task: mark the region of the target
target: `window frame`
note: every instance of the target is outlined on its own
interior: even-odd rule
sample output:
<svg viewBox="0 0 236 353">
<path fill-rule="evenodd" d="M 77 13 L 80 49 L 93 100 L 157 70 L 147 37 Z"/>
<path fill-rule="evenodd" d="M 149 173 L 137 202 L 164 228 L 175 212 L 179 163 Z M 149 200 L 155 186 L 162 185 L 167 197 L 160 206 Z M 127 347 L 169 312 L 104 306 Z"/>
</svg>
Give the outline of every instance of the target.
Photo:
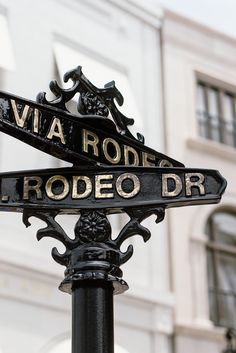
<svg viewBox="0 0 236 353">
<path fill-rule="evenodd" d="M 228 321 L 228 324 L 222 324 L 221 320 L 222 320 L 220 312 L 220 296 L 222 295 L 234 298 L 235 305 L 236 307 L 236 290 L 232 289 L 231 291 L 220 288 L 219 282 L 219 270 L 220 266 L 219 255 L 228 255 L 229 257 L 236 256 L 236 245 L 230 245 L 222 243 L 216 239 L 213 226 L 214 218 L 215 214 L 227 214 L 228 216 L 232 216 L 236 218 L 236 211 L 233 210 L 223 209 L 220 208 L 211 214 L 208 219 L 206 227 L 207 229 L 206 233 L 207 235 L 206 249 L 207 253 L 208 281 L 208 291 L 210 310 L 210 316 L 215 326 L 232 328 L 232 326 Z M 209 267 L 212 265 L 211 274 L 213 281 L 213 285 L 211 288 L 210 280 Z M 215 315 L 212 314 L 211 309 L 212 304 L 214 308 Z M 209 256 L 211 256 L 211 261 L 209 261 Z M 236 323 L 234 328 L 236 329 Z"/>
<path fill-rule="evenodd" d="M 236 86 L 220 81 L 198 73 L 196 73 L 195 85 L 196 89 L 195 114 L 197 123 L 198 135 L 200 138 L 204 138 L 207 141 L 211 141 L 215 143 L 236 149 Z M 210 100 L 209 96 L 211 91 L 215 91 L 217 94 L 217 117 L 214 117 L 214 114 L 210 113 Z M 224 100 L 226 96 L 232 97 L 232 107 L 231 105 L 232 113 L 232 118 L 230 122 L 225 111 L 226 104 Z M 203 90 L 204 99 L 204 110 L 201 110 L 200 111 L 197 96 L 200 85 Z M 218 126 L 217 130 L 215 129 L 219 136 L 219 139 L 216 139 L 212 136 L 214 128 L 213 129 L 213 119 L 218 120 Z M 230 137 L 229 134 L 229 130 L 231 134 L 232 144 L 228 142 Z M 231 129 L 228 129 L 226 125 L 230 126 L 231 124 Z M 205 131 L 204 135 L 201 130 Z M 202 120 L 202 115 L 204 117 Z"/>
</svg>

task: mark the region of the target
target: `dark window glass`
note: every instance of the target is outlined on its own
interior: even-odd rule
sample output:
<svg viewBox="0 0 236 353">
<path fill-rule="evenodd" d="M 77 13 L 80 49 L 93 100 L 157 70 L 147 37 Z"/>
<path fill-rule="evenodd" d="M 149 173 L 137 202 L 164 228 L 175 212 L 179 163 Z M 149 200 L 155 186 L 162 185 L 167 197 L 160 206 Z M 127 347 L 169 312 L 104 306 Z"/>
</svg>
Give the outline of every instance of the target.
<svg viewBox="0 0 236 353">
<path fill-rule="evenodd" d="M 235 107 L 236 101 L 236 94 L 229 92 L 217 87 L 208 84 L 201 81 L 197 85 L 197 110 L 196 110 L 198 122 L 199 130 L 199 135 L 205 138 L 225 144 L 236 148 L 236 111 Z"/>
<path fill-rule="evenodd" d="M 236 328 L 236 214 L 224 212 L 217 212 L 212 215 L 208 221 L 206 229 L 208 235 L 207 252 L 208 274 L 210 312 L 211 320 L 218 326 L 231 327 Z"/>
</svg>

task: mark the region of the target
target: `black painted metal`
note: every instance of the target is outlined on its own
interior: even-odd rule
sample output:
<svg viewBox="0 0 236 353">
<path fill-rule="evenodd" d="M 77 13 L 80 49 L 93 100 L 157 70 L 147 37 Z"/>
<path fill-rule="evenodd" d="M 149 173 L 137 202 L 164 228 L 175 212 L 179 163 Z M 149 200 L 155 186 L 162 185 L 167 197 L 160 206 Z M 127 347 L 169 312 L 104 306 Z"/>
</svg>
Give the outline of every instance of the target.
<svg viewBox="0 0 236 353">
<path fill-rule="evenodd" d="M 236 331 L 234 329 L 230 328 L 226 330 L 225 337 L 227 342 L 227 346 L 223 351 L 222 353 L 236 353 Z"/>
<path fill-rule="evenodd" d="M 38 103 L 33 102 L 4 92 L 0 92 L 0 130 L 42 151 L 61 159 L 73 163 L 74 165 L 102 163 L 106 165 L 113 164 L 104 156 L 103 145 L 103 141 L 108 138 L 114 140 L 118 144 L 121 151 L 121 158 L 117 164 L 121 165 L 128 164 L 132 164 L 132 160 L 128 163 L 124 158 L 124 146 L 128 146 L 132 148 L 138 153 L 139 165 L 142 165 L 143 153 L 145 153 L 153 156 L 152 163 L 157 166 L 163 166 L 183 167 L 183 164 L 175 160 L 144 145 L 144 138 L 141 134 L 137 134 L 137 139 L 132 135 L 128 128 L 128 126 L 133 124 L 133 120 L 124 116 L 117 108 L 114 102 L 114 98 L 121 106 L 123 103 L 123 98 L 121 94 L 115 86 L 114 82 L 107 84 L 104 89 L 99 89 L 92 85 L 81 72 L 81 66 L 65 75 L 65 81 L 71 79 L 74 84 L 72 88 L 67 90 L 61 89 L 55 81 L 51 82 L 50 87 L 52 91 L 57 97 L 54 101 L 50 102 L 46 100 L 45 93 L 40 93 L 37 98 Z M 98 141 L 98 156 L 91 149 L 87 152 L 83 150 L 83 131 L 84 129 L 96 134 Z M 77 92 L 81 92 L 78 104 L 78 116 L 70 113 L 66 105 L 74 96 Z M 61 126 L 61 138 L 55 135 L 49 139 L 49 133 L 55 118 L 59 120 L 57 122 Z M 112 117 L 113 121 L 107 117 L 109 113 Z M 55 129 L 57 134 L 58 125 Z M 113 149 L 110 154 L 114 153 Z"/>
<path fill-rule="evenodd" d="M 72 353 L 114 353 L 114 332 L 113 315 L 113 290 L 112 283 L 104 281 L 88 281 L 84 280 L 78 285 L 74 286 L 72 294 Z"/>
<path fill-rule="evenodd" d="M 166 208 L 190 205 L 217 203 L 219 202 L 226 186 L 226 181 L 218 171 L 213 170 L 182 168 L 133 167 L 118 166 L 120 167 L 112 167 L 68 168 L 15 172 L 0 174 L 0 211 L 9 211 L 20 212 L 26 209 L 31 209 L 57 210 L 61 213 L 71 213 L 77 214 L 82 209 L 104 209 L 109 213 L 118 213 L 123 212 L 127 209 L 135 207 L 157 207 L 161 206 Z M 170 175 L 178 177 L 181 188 L 180 192 L 174 196 L 166 196 L 162 194 L 163 177 Z M 202 196 L 196 186 L 191 189 L 192 195 L 186 195 L 186 177 L 189 173 L 193 175 L 192 178 L 199 173 L 205 178 L 203 184 L 205 192 Z M 140 190 L 133 197 L 123 197 L 117 190 L 117 182 L 121 176 L 126 176 L 122 184 L 122 189 L 127 193 L 132 192 L 134 186 L 130 176 L 136 177 L 140 185 Z M 88 177 L 91 183 L 91 192 L 85 197 L 79 197 L 85 190 L 85 182 L 82 180 L 74 182 L 74 177 Z M 101 177 L 100 181 L 101 185 L 108 184 L 110 189 L 102 188 L 100 197 L 96 195 L 96 177 Z M 36 185 L 40 184 L 39 190 L 41 194 L 37 194 L 33 188 L 27 192 L 27 198 L 24 200 L 24 194 L 27 187 Z M 176 183 L 170 176 L 168 179 L 169 190 L 175 188 Z M 54 195 L 49 195 L 47 189 L 47 185 L 51 178 L 55 178 L 50 189 Z M 66 186 L 68 186 L 68 192 L 60 199 L 56 199 L 56 195 L 63 195 Z M 77 196 L 74 198 L 72 194 L 73 184 L 76 188 Z M 111 176 L 111 179 L 106 179 L 107 175 Z M 109 192 L 112 196 L 106 197 Z M 31 178 L 31 180 L 26 182 L 27 178 Z M 63 177 L 64 182 L 59 179 Z"/>
<path fill-rule="evenodd" d="M 50 237 L 61 241 L 65 248 L 64 253 L 59 253 L 56 247 L 52 249 L 52 256 L 54 260 L 65 267 L 65 277 L 59 287 L 62 291 L 72 294 L 72 353 L 114 353 L 113 316 L 113 295 L 121 293 L 128 289 L 128 285 L 122 278 L 123 274 L 120 267 L 129 260 L 133 253 L 133 246 L 129 245 L 126 250 L 121 251 L 121 247 L 125 240 L 135 235 L 140 235 L 146 243 L 152 233 L 140 223 L 150 216 L 155 215 L 157 224 L 164 219 L 165 209 L 169 207 L 219 202 L 226 187 L 226 180 L 216 170 L 192 169 L 182 168 L 184 164 L 144 146 L 144 138 L 140 133 L 135 138 L 127 128 L 135 122 L 121 113 L 114 102 L 123 105 L 123 97 L 112 81 L 99 90 L 83 74 L 80 66 L 64 75 L 64 81 L 73 80 L 73 86 L 69 89 L 61 89 L 55 80 L 49 87 L 57 98 L 49 103 L 44 93 L 39 94 L 35 103 L 0 91 L 0 130 L 46 153 L 72 163 L 74 167 L 68 168 L 18 172 L 0 174 L 0 210 L 5 211 L 23 212 L 23 222 L 29 227 L 29 218 L 33 216 L 45 222 L 47 226 L 37 231 L 37 238 Z M 118 235 L 113 235 L 107 214 L 124 212 L 130 217 Z M 79 218 L 75 226 L 74 233 L 71 237 L 66 234 L 57 217 L 60 213 L 69 214 L 78 214 Z M 78 116 L 70 113 L 68 104 L 77 93 L 81 94 L 77 103 Z M 223 353 L 234 353 L 229 342 L 228 349 Z M 87 182 L 79 182 L 81 176 L 86 177 Z M 87 190 L 86 196 L 80 197 Z"/>
<path fill-rule="evenodd" d="M 61 88 L 56 81 L 51 81 L 49 86 L 51 91 L 57 98 L 53 101 L 47 101 L 45 92 L 39 93 L 36 100 L 40 103 L 61 109 L 61 110 L 68 111 L 66 104 L 78 93 L 80 93 L 79 100 L 77 104 L 77 109 L 80 114 L 85 115 L 98 115 L 107 118 L 110 113 L 118 129 L 122 135 L 135 139 L 127 127 L 134 124 L 134 120 L 125 116 L 118 110 L 114 100 L 121 106 L 123 104 L 124 100 L 122 95 L 115 85 L 114 81 L 105 84 L 104 88 L 97 88 L 88 80 L 82 72 L 82 67 L 78 65 L 78 67 L 68 72 L 64 76 L 64 82 L 68 82 L 69 78 L 74 83 L 72 87 L 68 89 Z M 138 134 L 137 138 L 142 143 L 144 143 L 144 135 Z"/>
<path fill-rule="evenodd" d="M 62 242 L 66 249 L 64 253 L 60 254 L 56 248 L 52 248 L 52 256 L 55 261 L 66 267 L 65 274 L 65 278 L 60 285 L 61 290 L 68 293 L 72 293 L 72 289 L 84 281 L 103 281 L 112 283 L 115 294 L 120 294 L 128 289 L 128 285 L 122 278 L 123 274 L 120 267 L 129 260 L 133 253 L 133 246 L 129 245 L 124 253 L 120 249 L 124 241 L 135 235 L 140 235 L 145 242 L 150 239 L 151 234 L 149 230 L 140 223 L 152 215 L 156 215 L 156 224 L 164 220 L 165 208 L 145 207 L 141 209 L 136 208 L 125 210 L 130 219 L 117 236 L 112 236 L 111 226 L 104 210 L 83 210 L 75 226 L 74 232 L 74 236 L 69 237 L 55 218 L 58 214 L 58 211 L 53 211 L 47 212 L 44 210 L 39 211 L 31 210 L 25 210 L 23 214 L 23 220 L 26 226 L 30 226 L 29 218 L 33 216 L 45 222 L 47 226 L 37 231 L 37 239 L 40 240 L 44 237 L 52 237 Z"/>
<path fill-rule="evenodd" d="M 69 238 L 57 221 L 54 219 L 57 215 L 57 211 L 48 213 L 44 210 L 36 213 L 32 210 L 25 211 L 23 215 L 25 224 L 29 225 L 28 218 L 34 216 L 46 222 L 47 227 L 40 229 L 37 233 L 38 240 L 50 236 L 62 242 L 67 250 L 61 255 L 56 248 L 52 248 L 52 255 L 55 261 L 66 267 L 65 278 L 60 286 L 61 290 L 72 294 L 72 353 L 114 353 L 114 339 L 113 308 L 113 295 L 121 293 L 128 289 L 128 286 L 122 278 L 122 272 L 119 266 L 125 262 L 132 256 L 133 250 L 131 244 L 127 249 L 125 253 L 121 252 L 120 247 L 125 240 L 135 234 L 140 234 L 146 242 L 150 236 L 149 230 L 142 226 L 141 221 L 152 214 L 157 214 L 157 222 L 162 220 L 164 216 L 164 210 L 160 209 L 153 210 L 151 209 L 145 212 L 133 211 L 130 215 L 131 219 L 128 223 L 122 230 L 114 241 L 111 237 L 111 227 L 106 215 L 103 211 L 82 211 L 80 217 L 75 226 L 75 239 Z"/>
</svg>

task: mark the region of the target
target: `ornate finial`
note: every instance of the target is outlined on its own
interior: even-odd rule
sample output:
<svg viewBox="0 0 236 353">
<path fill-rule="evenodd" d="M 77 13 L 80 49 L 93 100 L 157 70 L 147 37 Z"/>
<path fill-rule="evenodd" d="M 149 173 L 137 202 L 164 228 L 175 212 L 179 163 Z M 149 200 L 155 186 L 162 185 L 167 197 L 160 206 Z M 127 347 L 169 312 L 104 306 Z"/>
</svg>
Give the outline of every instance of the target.
<svg viewBox="0 0 236 353">
<path fill-rule="evenodd" d="M 82 115 L 94 115 L 107 118 L 110 113 L 118 131 L 123 135 L 135 139 L 127 127 L 134 124 L 134 120 L 125 116 L 118 110 L 114 101 L 115 101 L 121 106 L 124 100 L 122 95 L 115 85 L 114 80 L 104 85 L 104 88 L 98 88 L 89 81 L 82 72 L 82 67 L 78 65 L 78 67 L 68 72 L 64 76 L 64 82 L 67 82 L 70 78 L 73 82 L 73 86 L 68 89 L 61 88 L 56 81 L 51 81 L 49 86 L 52 93 L 55 95 L 56 99 L 52 101 L 47 101 L 45 92 L 39 93 L 37 97 L 37 102 L 43 104 L 49 105 L 68 112 L 66 105 L 78 92 L 80 95 L 77 105 L 78 112 Z M 144 143 L 144 137 L 138 132 L 137 137 L 138 142 Z"/>
<path fill-rule="evenodd" d="M 145 208 L 140 209 L 132 209 L 125 210 L 130 219 L 115 239 L 111 238 L 111 226 L 104 210 L 87 210 L 81 211 L 80 217 L 75 226 L 74 231 L 75 235 L 74 239 L 67 236 L 63 229 L 55 219 L 58 214 L 57 211 L 46 212 L 46 211 L 25 210 L 23 214 L 23 221 L 27 227 L 30 225 L 29 218 L 33 216 L 42 220 L 48 225 L 44 228 L 38 230 L 37 235 L 38 241 L 44 237 L 51 237 L 61 241 L 67 250 L 62 254 L 55 248 L 52 249 L 52 256 L 57 263 L 66 266 L 65 277 L 60 286 L 60 290 L 71 293 L 74 282 L 86 279 L 94 280 L 105 279 L 113 282 L 114 290 L 116 294 L 121 293 L 128 289 L 128 286 L 122 278 L 122 273 L 120 266 L 129 260 L 133 253 L 133 246 L 129 245 L 126 251 L 123 253 L 120 249 L 123 242 L 134 235 L 138 235 L 142 236 L 145 242 L 150 238 L 151 234 L 149 230 L 140 223 L 154 213 L 157 217 L 156 222 L 158 223 L 164 219 L 164 208 Z"/>
</svg>

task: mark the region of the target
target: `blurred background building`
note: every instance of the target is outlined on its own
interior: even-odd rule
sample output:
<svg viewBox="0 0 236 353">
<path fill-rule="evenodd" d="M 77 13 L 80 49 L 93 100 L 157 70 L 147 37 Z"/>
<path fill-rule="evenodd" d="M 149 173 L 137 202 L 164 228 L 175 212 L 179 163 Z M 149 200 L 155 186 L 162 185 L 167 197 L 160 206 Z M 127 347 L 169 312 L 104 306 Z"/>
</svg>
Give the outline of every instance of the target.
<svg viewBox="0 0 236 353">
<path fill-rule="evenodd" d="M 114 79 L 125 100 L 124 105 L 121 109 L 124 114 L 135 119 L 135 131 L 140 131 L 145 137 L 147 145 L 180 161 L 189 167 L 211 168 L 218 169 L 228 181 L 228 187 L 222 203 L 218 206 L 198 206 L 169 210 L 163 223 L 156 225 L 154 217 L 146 221 L 152 232 L 152 239 L 145 245 L 137 236 L 133 241 L 135 254 L 128 264 L 124 266 L 124 276 L 131 288 L 126 294 L 115 297 L 115 327 L 116 353 L 195 353 L 199 352 L 220 353 L 224 345 L 223 335 L 226 327 L 236 327 L 236 183 L 234 178 L 236 155 L 236 27 L 233 15 L 235 8 L 233 1 L 125 0 L 43 0 L 35 2 L 28 0 L 0 0 L 0 89 L 33 100 L 40 91 L 49 91 L 48 84 L 52 78 L 63 84 L 63 73 L 81 64 L 86 76 L 99 87 Z M 63 353 L 70 352 L 70 296 L 58 291 L 58 286 L 63 277 L 63 269 L 51 260 L 50 251 L 54 245 L 63 250 L 54 240 L 46 239 L 37 244 L 35 235 L 40 223 L 32 219 L 33 226 L 26 230 L 22 223 L 20 214 L 3 214 L 1 215 L 0 258 L 0 353 Z M 1 133 L 0 140 L 0 171 L 5 171 L 65 166 L 65 163 L 27 146 Z M 72 237 L 76 217 L 61 217 L 62 224 Z M 114 235 L 118 232 L 124 221 L 122 217 L 113 217 Z"/>
</svg>

